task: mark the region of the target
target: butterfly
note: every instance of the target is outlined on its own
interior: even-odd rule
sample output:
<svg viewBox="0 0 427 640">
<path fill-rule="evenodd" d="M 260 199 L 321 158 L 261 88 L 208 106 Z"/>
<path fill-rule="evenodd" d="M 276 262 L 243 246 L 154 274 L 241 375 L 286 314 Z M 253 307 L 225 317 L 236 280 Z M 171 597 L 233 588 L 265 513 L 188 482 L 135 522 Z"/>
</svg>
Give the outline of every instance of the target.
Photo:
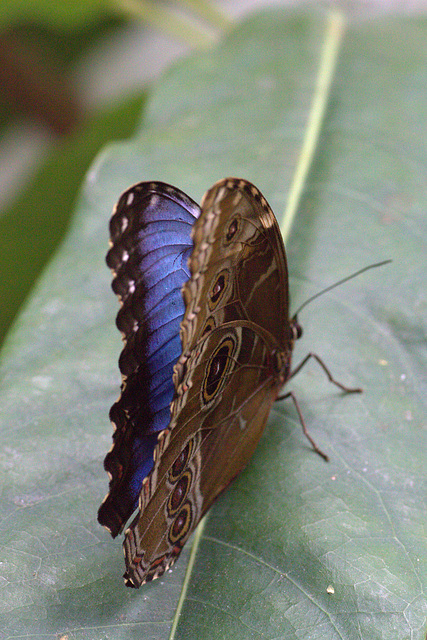
<svg viewBox="0 0 427 640">
<path fill-rule="evenodd" d="M 118 201 L 110 223 L 111 246 L 106 260 L 113 273 L 113 288 L 122 304 L 116 320 L 125 344 L 119 361 L 122 378 L 121 396 L 109 413 L 114 427 L 113 444 L 103 463 L 110 477 L 109 492 L 98 511 L 98 520 L 115 538 L 138 508 L 138 513 L 125 533 L 126 586 L 137 587 L 163 574 L 174 563 L 197 524 L 219 496 L 248 463 L 263 432 L 274 400 L 290 396 L 294 400 L 304 431 L 317 452 L 327 459 L 306 431 L 297 400 L 291 391 L 280 397 L 284 384 L 314 355 L 334 383 L 345 391 L 354 391 L 335 381 L 319 357 L 310 353 L 296 369 L 291 370 L 293 343 L 303 334 L 296 315 L 290 318 L 286 253 L 276 218 L 263 195 L 254 185 L 242 179 L 226 178 L 214 184 L 203 197 L 200 207 L 181 190 L 161 182 L 142 182 L 127 190 Z"/>
</svg>

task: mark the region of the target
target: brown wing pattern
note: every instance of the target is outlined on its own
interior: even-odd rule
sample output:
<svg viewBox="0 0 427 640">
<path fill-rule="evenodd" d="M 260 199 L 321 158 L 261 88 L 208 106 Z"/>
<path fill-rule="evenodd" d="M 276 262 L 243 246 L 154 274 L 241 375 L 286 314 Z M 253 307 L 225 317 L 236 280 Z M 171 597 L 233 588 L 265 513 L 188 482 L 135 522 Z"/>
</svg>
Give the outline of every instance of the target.
<svg viewBox="0 0 427 640">
<path fill-rule="evenodd" d="M 181 338 L 184 354 L 191 349 L 204 332 L 233 320 L 248 320 L 268 331 L 283 349 L 289 340 L 288 323 L 288 278 L 285 251 L 277 221 L 265 198 L 255 186 L 241 179 L 228 178 L 217 182 L 205 195 L 201 204 L 202 213 L 194 225 L 192 233 L 194 248 L 190 260 L 191 279 L 184 285 L 183 292 L 186 310 L 181 327 Z"/>
<path fill-rule="evenodd" d="M 177 558 L 183 546 L 203 516 L 218 496 L 246 465 L 256 447 L 263 430 L 278 388 L 277 381 L 273 376 L 274 366 L 271 345 L 253 330 L 252 326 L 232 324 L 216 329 L 202 340 L 189 357 L 178 393 L 174 401 L 170 427 L 161 433 L 155 453 L 154 471 L 144 481 L 140 502 L 141 513 L 126 532 L 125 551 L 127 570 L 125 578 L 128 586 L 137 586 L 162 574 Z"/>
</svg>

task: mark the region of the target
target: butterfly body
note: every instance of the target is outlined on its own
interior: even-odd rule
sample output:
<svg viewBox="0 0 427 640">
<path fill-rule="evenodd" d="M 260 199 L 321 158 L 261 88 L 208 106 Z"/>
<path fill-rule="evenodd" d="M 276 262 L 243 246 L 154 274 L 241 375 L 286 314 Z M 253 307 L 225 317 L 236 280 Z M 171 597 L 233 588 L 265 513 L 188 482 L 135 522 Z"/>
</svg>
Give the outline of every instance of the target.
<svg viewBox="0 0 427 640">
<path fill-rule="evenodd" d="M 216 183 L 204 196 L 200 209 L 182 192 L 161 183 L 142 183 L 123 195 L 116 212 L 109 261 L 115 273 L 116 289 L 123 304 L 117 322 L 124 334 L 125 346 L 120 363 L 123 379 L 121 399 L 112 407 L 111 416 L 116 428 L 113 446 L 104 463 L 111 476 L 110 492 L 100 509 L 99 520 L 116 536 L 135 508 L 135 495 L 139 492 L 139 513 L 127 530 L 124 545 L 127 569 L 125 584 L 136 587 L 160 575 L 171 566 L 200 520 L 218 496 L 248 463 L 260 439 L 273 403 L 291 374 L 291 357 L 294 340 L 298 336 L 296 322 L 289 319 L 288 278 L 285 251 L 277 222 L 265 199 L 256 187 L 243 180 L 229 178 Z M 164 259 L 163 239 L 155 250 L 150 244 L 145 271 L 141 268 L 143 236 L 140 232 L 145 223 L 144 207 L 152 198 L 162 212 L 175 207 L 173 218 L 181 216 L 180 207 L 192 216 L 191 240 L 180 237 L 180 250 L 172 253 L 172 262 L 179 264 L 179 278 L 173 270 L 165 286 L 166 296 L 156 293 L 157 279 L 166 267 L 157 268 L 153 253 Z M 159 370 L 155 355 L 166 345 L 173 345 Z M 158 405 L 149 394 L 152 378 L 155 382 L 154 398 L 164 398 Z M 178 288 L 182 291 L 183 305 L 170 293 Z M 142 202 L 135 209 L 135 189 L 139 189 Z M 133 273 L 126 254 L 137 257 Z M 171 299 L 178 312 L 165 313 Z M 177 349 L 177 318 L 180 344 Z M 155 326 L 159 319 L 157 344 Z M 165 419 L 165 405 L 171 414 Z M 147 285 L 146 270 L 152 279 Z"/>
</svg>

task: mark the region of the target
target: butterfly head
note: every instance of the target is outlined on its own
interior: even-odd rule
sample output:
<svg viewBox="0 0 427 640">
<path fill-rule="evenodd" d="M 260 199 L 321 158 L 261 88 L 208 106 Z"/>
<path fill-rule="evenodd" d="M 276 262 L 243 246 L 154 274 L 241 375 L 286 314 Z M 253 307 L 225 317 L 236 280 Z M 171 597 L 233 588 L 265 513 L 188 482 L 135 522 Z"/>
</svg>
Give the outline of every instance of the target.
<svg viewBox="0 0 427 640">
<path fill-rule="evenodd" d="M 274 367 L 277 375 L 280 382 L 280 386 L 283 386 L 291 376 L 292 353 L 295 340 L 299 339 L 302 335 L 303 331 L 301 325 L 299 324 L 296 316 L 295 316 L 289 320 L 288 335 L 285 348 L 274 350 Z"/>
<path fill-rule="evenodd" d="M 302 335 L 303 331 L 295 314 L 289 321 L 288 335 L 286 347 L 283 349 L 278 349 L 274 351 L 274 367 L 280 381 L 280 386 L 283 386 L 291 376 L 292 353 L 295 340 L 299 339 Z"/>
<path fill-rule="evenodd" d="M 290 323 L 290 338 L 292 346 L 294 342 L 302 336 L 303 332 L 303 330 L 297 319 L 297 315 L 296 314 L 291 318 Z"/>
</svg>

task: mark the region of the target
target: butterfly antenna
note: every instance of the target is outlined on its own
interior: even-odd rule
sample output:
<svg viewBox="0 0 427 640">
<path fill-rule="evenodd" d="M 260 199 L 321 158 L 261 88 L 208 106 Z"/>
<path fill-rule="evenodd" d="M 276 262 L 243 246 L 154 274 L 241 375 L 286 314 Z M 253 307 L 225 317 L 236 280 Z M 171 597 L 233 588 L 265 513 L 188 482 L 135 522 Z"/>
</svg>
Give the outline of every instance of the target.
<svg viewBox="0 0 427 640">
<path fill-rule="evenodd" d="M 369 265 L 342 279 L 323 289 L 312 296 L 305 301 L 297 310 L 293 316 L 295 319 L 300 312 L 300 311 L 315 299 L 329 291 L 354 278 L 357 277 L 366 271 L 375 268 L 379 267 L 392 262 L 391 258 L 381 262 Z"/>
</svg>

